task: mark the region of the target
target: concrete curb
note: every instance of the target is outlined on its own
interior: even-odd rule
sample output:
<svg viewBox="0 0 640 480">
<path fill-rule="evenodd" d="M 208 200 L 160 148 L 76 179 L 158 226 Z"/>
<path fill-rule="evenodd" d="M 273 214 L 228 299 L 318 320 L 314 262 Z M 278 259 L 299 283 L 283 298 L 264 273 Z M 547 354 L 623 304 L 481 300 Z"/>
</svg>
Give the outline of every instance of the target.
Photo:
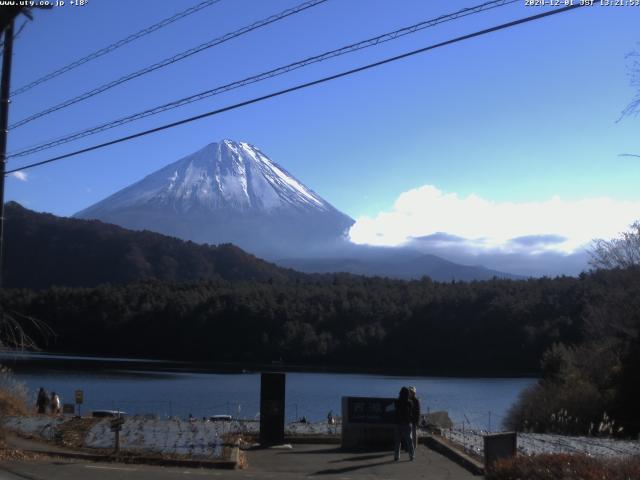
<svg viewBox="0 0 640 480">
<path fill-rule="evenodd" d="M 21 449 L 25 452 L 52 457 L 66 458 L 96 462 L 112 462 L 130 464 L 145 464 L 150 465 L 192 468 L 227 469 L 234 469 L 238 468 L 239 462 L 239 447 L 235 446 L 231 449 L 230 460 L 222 460 L 218 461 L 204 460 L 172 459 L 138 456 L 97 454 L 70 452 L 38 450 Z"/>
<path fill-rule="evenodd" d="M 420 438 L 426 446 L 437 452 L 442 454 L 466 469 L 474 475 L 485 475 L 485 469 L 483 464 L 465 453 L 453 447 L 443 440 L 432 435 L 427 436 Z"/>
</svg>

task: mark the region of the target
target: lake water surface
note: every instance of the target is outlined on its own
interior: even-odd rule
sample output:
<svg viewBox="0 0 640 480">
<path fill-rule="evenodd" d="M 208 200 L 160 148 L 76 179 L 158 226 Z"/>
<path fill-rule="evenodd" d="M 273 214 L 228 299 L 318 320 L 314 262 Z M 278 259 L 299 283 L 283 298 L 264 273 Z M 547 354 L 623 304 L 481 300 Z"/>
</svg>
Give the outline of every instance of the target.
<svg viewBox="0 0 640 480">
<path fill-rule="evenodd" d="M 81 358 L 39 355 L 39 362 L 26 364 L 19 359 L 5 357 L 3 362 L 14 369 L 16 379 L 27 385 L 34 404 L 38 387 L 59 393 L 63 403 L 73 403 L 75 390 L 81 389 L 84 393 L 83 412 L 98 409 L 117 409 L 132 414 L 152 413 L 157 415 L 187 417 L 190 413 L 196 417 L 224 414 L 254 419 L 259 410 L 260 372 L 232 373 L 201 373 L 188 371 L 188 364 L 181 364 L 181 371 L 165 369 L 160 361 L 148 369 L 148 363 L 122 362 L 96 363 L 94 368 L 86 359 Z M 463 378 L 400 376 L 348 373 L 309 373 L 289 372 L 286 378 L 286 420 L 291 421 L 304 416 L 310 421 L 323 421 L 330 410 L 335 415 L 341 415 L 341 396 L 370 396 L 395 397 L 402 386 L 409 385 L 416 386 L 424 411 L 446 410 L 456 424 L 465 424 L 477 428 L 498 430 L 507 411 L 522 390 L 537 380 L 529 378 Z"/>
</svg>

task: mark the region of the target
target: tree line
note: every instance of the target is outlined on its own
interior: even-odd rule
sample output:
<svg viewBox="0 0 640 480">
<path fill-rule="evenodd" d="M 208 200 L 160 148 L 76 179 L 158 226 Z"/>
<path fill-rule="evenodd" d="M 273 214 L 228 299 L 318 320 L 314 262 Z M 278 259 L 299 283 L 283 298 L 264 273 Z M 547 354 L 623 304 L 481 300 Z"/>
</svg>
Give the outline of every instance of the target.
<svg viewBox="0 0 640 480">
<path fill-rule="evenodd" d="M 172 283 L 155 281 L 84 288 L 59 287 L 43 290 L 12 289 L 3 291 L 1 299 L 4 308 L 45 322 L 55 333 L 44 346 L 46 350 L 111 355 L 140 355 L 161 358 L 218 362 L 283 362 L 364 367 L 390 367 L 438 374 L 491 375 L 539 374 L 541 357 L 556 343 L 579 346 L 604 334 L 607 338 L 638 328 L 636 292 L 640 286 L 638 271 L 634 269 L 601 271 L 579 276 L 522 280 L 499 280 L 463 283 L 438 283 L 425 278 L 416 282 L 333 274 L 316 281 L 289 280 L 258 282 L 211 281 L 188 283 Z"/>
</svg>

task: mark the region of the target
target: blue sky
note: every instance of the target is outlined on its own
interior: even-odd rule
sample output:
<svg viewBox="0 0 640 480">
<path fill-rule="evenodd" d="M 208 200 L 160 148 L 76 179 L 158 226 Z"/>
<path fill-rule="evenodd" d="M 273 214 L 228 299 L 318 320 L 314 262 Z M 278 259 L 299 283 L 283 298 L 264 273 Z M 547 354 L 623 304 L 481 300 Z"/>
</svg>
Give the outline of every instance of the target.
<svg viewBox="0 0 640 480">
<path fill-rule="evenodd" d="M 580 240 L 619 231 L 640 215 L 640 158 L 618 154 L 640 152 L 638 117 L 618 119 L 636 93 L 629 83 L 626 55 L 640 47 L 640 7 L 597 7 L 580 9 L 429 52 L 356 75 L 126 143 L 27 171 L 26 178 L 8 178 L 6 197 L 35 210 L 68 216 L 211 142 L 226 138 L 251 142 L 328 201 L 359 221 L 361 241 L 378 238 L 387 245 L 442 231 L 491 244 L 526 235 L 571 235 L 543 222 L 521 230 L 455 229 L 445 222 L 429 221 L 429 208 L 451 209 L 452 214 L 466 211 L 476 197 L 487 203 L 485 225 L 511 221 L 504 205 L 533 205 L 543 218 L 549 212 L 583 213 L 578 236 L 558 250 L 569 254 Z M 8 149 L 12 151 L 360 40 L 480 3 L 467 1 L 332 0 L 204 52 L 10 132 Z M 217 4 L 12 99 L 10 123 L 132 71 L 298 4 L 290 0 L 222 0 Z M 14 89 L 48 72 L 171 15 L 199 1 L 91 0 L 84 7 L 67 6 L 37 12 L 16 41 L 12 85 Z M 9 161 L 8 169 L 240 101 L 551 8 L 524 6 L 524 1 L 421 31 L 407 37 L 212 98 L 26 158 Z M 590 230 L 582 225 L 600 208 L 608 218 L 608 208 L 618 212 L 615 221 Z M 412 197 L 414 214 L 408 220 L 398 203 Z M 403 221 L 410 225 L 401 239 L 387 240 Z M 607 203 L 580 209 L 588 199 L 606 199 Z M 456 197 L 459 203 L 441 200 Z"/>
</svg>

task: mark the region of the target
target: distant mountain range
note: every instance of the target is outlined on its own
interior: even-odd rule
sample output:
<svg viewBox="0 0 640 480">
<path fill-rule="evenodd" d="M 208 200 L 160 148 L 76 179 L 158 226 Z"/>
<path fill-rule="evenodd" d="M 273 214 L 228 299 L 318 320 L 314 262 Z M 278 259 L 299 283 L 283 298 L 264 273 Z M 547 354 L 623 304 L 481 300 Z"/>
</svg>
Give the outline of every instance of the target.
<svg viewBox="0 0 640 480">
<path fill-rule="evenodd" d="M 316 281 L 321 277 L 309 273 L 327 274 L 337 272 L 405 278 L 419 278 L 425 275 L 440 281 L 483 279 L 508 275 L 478 267 L 462 266 L 434 256 L 424 255 L 407 250 L 356 247 L 351 253 L 352 258 L 297 259 L 281 260 L 282 267 L 260 259 L 231 244 L 223 244 L 216 246 L 202 245 L 147 231 L 133 231 L 102 222 L 59 217 L 50 214 L 34 212 L 10 201 L 5 207 L 5 248 L 3 278 L 5 287 L 44 288 L 52 286 L 88 287 L 108 283 L 126 283 L 149 279 L 178 282 L 221 279 L 244 281 Z"/>
<path fill-rule="evenodd" d="M 102 222 L 58 217 L 50 214 L 34 212 L 10 201 L 5 207 L 5 226 L 4 285 L 8 287 L 44 288 L 52 286 L 93 286 L 105 283 L 125 283 L 149 279 L 177 282 L 222 279 L 229 280 L 266 281 L 314 280 L 310 273 L 322 274 L 340 272 L 408 279 L 426 276 L 439 281 L 462 280 L 481 280 L 495 277 L 516 278 L 503 273 L 482 268 L 459 265 L 434 256 L 422 254 L 408 250 L 355 247 L 348 251 L 350 257 L 334 258 L 281 259 L 280 266 L 260 259 L 231 244 L 202 245 L 149 231 L 134 231 Z"/>
<path fill-rule="evenodd" d="M 291 258 L 278 260 L 276 264 L 303 272 L 312 273 L 347 272 L 354 274 L 369 276 L 382 276 L 400 279 L 418 279 L 426 275 L 436 281 L 459 281 L 488 280 L 494 278 L 522 279 L 523 277 L 489 269 L 482 266 L 471 266 L 454 263 L 434 255 L 424 254 L 410 249 L 392 248 L 375 248 L 355 247 L 352 252 L 352 256 L 328 258 Z"/>
</svg>

